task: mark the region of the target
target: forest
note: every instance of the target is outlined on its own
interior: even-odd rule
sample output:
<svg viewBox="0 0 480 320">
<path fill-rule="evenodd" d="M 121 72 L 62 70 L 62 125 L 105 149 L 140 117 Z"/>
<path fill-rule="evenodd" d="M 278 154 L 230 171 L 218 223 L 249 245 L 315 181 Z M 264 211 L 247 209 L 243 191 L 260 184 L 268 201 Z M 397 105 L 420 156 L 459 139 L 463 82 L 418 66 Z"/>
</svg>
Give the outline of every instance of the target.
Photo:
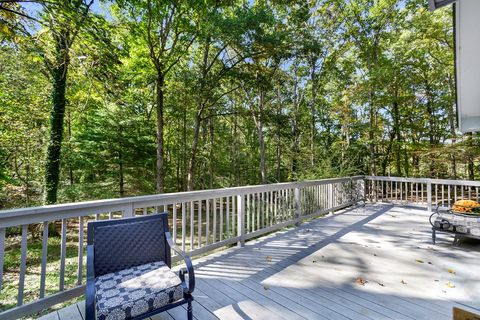
<svg viewBox="0 0 480 320">
<path fill-rule="evenodd" d="M 480 173 L 480 135 L 461 134 L 456 131 L 454 42 L 451 7 L 429 13 L 426 0 L 280 0 L 276 1 L 254 0 L 109 0 L 42 0 L 26 1 L 0 0 L 0 209 L 138 195 L 364 174 L 476 180 Z"/>
</svg>

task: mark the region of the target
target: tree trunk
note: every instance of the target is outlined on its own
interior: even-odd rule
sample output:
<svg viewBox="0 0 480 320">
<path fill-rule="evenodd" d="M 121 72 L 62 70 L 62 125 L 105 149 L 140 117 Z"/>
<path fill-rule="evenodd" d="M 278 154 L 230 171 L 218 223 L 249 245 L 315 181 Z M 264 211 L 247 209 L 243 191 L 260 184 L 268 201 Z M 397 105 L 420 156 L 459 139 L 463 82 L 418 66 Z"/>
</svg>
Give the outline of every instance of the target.
<svg viewBox="0 0 480 320">
<path fill-rule="evenodd" d="M 71 145 L 70 143 L 72 138 L 71 123 L 71 112 L 68 112 L 68 121 L 67 119 L 68 127 L 68 138 L 70 146 L 70 150 L 71 149 Z M 68 167 L 69 174 L 70 186 L 72 186 L 74 185 L 74 181 L 73 168 L 71 162 L 69 162 Z"/>
<path fill-rule="evenodd" d="M 299 149 L 299 139 L 298 135 L 299 129 L 298 130 L 297 112 L 295 112 L 292 131 L 293 139 L 293 143 L 292 162 L 292 166 L 291 168 L 292 172 L 291 174 L 295 182 L 298 180 L 298 158 L 300 150 Z"/>
<path fill-rule="evenodd" d="M 187 108 L 186 103 L 183 110 L 182 137 L 182 153 L 183 157 L 182 162 L 182 190 L 187 190 L 187 181 L 186 177 L 188 161 L 187 160 Z"/>
<path fill-rule="evenodd" d="M 418 176 L 420 171 L 420 168 L 419 163 L 420 165 L 419 157 L 417 155 L 413 155 L 412 158 L 412 162 L 414 169 L 414 175 L 417 176 Z"/>
<path fill-rule="evenodd" d="M 475 180 L 474 168 L 474 164 L 471 158 L 469 158 L 467 168 L 468 166 L 468 180 Z"/>
<path fill-rule="evenodd" d="M 267 179 L 266 165 L 265 156 L 265 143 L 263 131 L 263 122 L 264 98 L 264 93 L 262 90 L 260 93 L 259 105 L 258 107 L 259 111 L 258 116 L 254 114 L 254 118 L 259 145 L 260 159 L 260 169 L 261 183 L 266 185 Z"/>
<path fill-rule="evenodd" d="M 235 166 L 234 171 L 236 173 L 235 178 L 235 186 L 239 186 L 240 184 L 240 177 L 241 171 L 239 167 L 238 150 L 238 146 L 237 125 L 238 127 L 237 120 L 237 114 L 235 114 L 234 117 L 234 150 L 233 157 L 234 155 L 234 160 L 233 162 Z"/>
<path fill-rule="evenodd" d="M 393 129 L 392 132 L 390 134 L 389 142 L 387 146 L 387 148 L 385 152 L 385 155 L 381 164 L 381 174 L 384 176 L 388 175 L 387 174 L 387 168 L 390 158 L 391 150 L 394 143 L 395 133 L 395 132 Z"/>
<path fill-rule="evenodd" d="M 431 91 L 430 86 L 426 83 L 426 92 L 427 100 L 426 109 L 429 128 L 428 132 L 429 136 L 429 140 L 430 148 L 434 148 L 437 144 L 435 133 L 435 121 L 433 97 Z M 435 169 L 435 159 L 431 158 L 429 162 L 429 169 L 428 178 L 434 177 Z"/>
<path fill-rule="evenodd" d="M 156 119 L 157 125 L 156 136 L 157 140 L 156 159 L 156 187 L 157 193 L 164 193 L 164 177 L 165 173 L 164 166 L 164 90 L 164 75 L 162 70 L 157 69 L 156 90 Z"/>
<path fill-rule="evenodd" d="M 176 150 L 176 183 L 177 185 L 176 190 L 181 192 L 182 188 L 181 167 L 181 155 L 182 151 L 180 147 L 177 147 Z M 179 141 L 181 139 L 180 137 Z"/>
<path fill-rule="evenodd" d="M 209 168 L 209 188 L 213 190 L 214 182 L 214 165 L 215 161 L 214 144 L 214 119 L 212 115 L 209 120 L 209 124 L 210 142 L 210 147 Z M 235 147 L 235 142 L 234 145 Z"/>
<path fill-rule="evenodd" d="M 311 113 L 311 117 L 310 148 L 310 164 L 313 170 L 315 166 L 315 147 L 316 125 L 315 105 L 316 101 L 316 74 L 315 69 L 317 57 L 312 57 L 311 66 L 311 104 L 310 108 Z"/>
<path fill-rule="evenodd" d="M 370 98 L 369 119 L 370 126 L 369 131 L 369 142 L 370 164 L 370 174 L 374 176 L 376 172 L 375 153 L 375 130 L 376 126 L 374 104 L 374 94 L 373 89 L 371 89 L 370 94 Z"/>
<path fill-rule="evenodd" d="M 467 134 L 468 138 L 468 142 L 467 144 L 468 148 L 467 155 L 467 166 L 468 180 L 475 180 L 474 163 L 474 156 L 472 152 L 473 151 L 475 147 L 473 141 L 473 135 L 471 132 Z"/>
<path fill-rule="evenodd" d="M 452 145 L 455 145 L 457 141 L 456 136 L 456 113 L 454 109 L 454 105 L 453 102 L 451 106 L 447 108 L 448 112 L 447 111 L 448 116 L 450 133 L 452 141 Z M 457 172 L 457 162 L 455 153 L 454 152 L 451 156 L 451 160 L 452 172 L 451 176 L 456 180 L 458 175 Z M 450 91 L 452 97 L 455 97 L 455 94 L 456 90 L 454 77 L 451 75 L 449 75 L 448 79 Z"/>
<path fill-rule="evenodd" d="M 281 114 L 280 95 L 279 88 L 277 88 L 277 118 L 276 139 L 277 140 L 276 147 L 276 178 L 277 182 L 281 182 L 281 160 L 280 145 L 281 141 L 280 134 L 280 129 L 281 125 L 280 118 Z"/>
<path fill-rule="evenodd" d="M 119 191 L 120 197 L 124 197 L 125 193 L 124 186 L 124 178 L 123 165 L 123 161 L 121 152 L 118 153 L 119 165 Z"/>
<path fill-rule="evenodd" d="M 190 159 L 189 162 L 187 178 L 187 190 L 191 192 L 194 188 L 194 183 L 193 179 L 196 162 L 196 156 L 200 132 L 201 118 L 201 113 L 197 113 L 195 117 L 194 129 L 194 133 L 193 138 L 191 149 Z M 204 108 L 200 108 L 200 110 L 202 109 Z"/>
<path fill-rule="evenodd" d="M 300 99 L 298 96 L 297 92 L 294 101 L 294 110 L 292 130 L 293 141 L 292 164 L 292 176 L 295 181 L 299 180 L 298 179 L 299 159 L 300 150 L 299 123 L 298 125 L 299 119 L 299 111 Z M 295 92 L 297 91 L 295 88 Z"/>
<path fill-rule="evenodd" d="M 198 145 L 202 114 L 204 110 L 208 97 L 205 96 L 205 90 L 207 71 L 208 61 L 210 46 L 210 37 L 208 36 L 206 40 L 203 53 L 203 57 L 201 69 L 201 76 L 199 80 L 198 102 L 197 107 L 197 111 L 195 116 L 194 131 L 193 139 L 191 147 L 191 151 L 188 168 L 187 179 L 187 190 L 190 191 L 194 189 L 194 175 L 196 163 L 196 156 Z"/>
<path fill-rule="evenodd" d="M 230 127 L 229 131 L 230 131 L 229 139 L 228 143 L 229 147 L 229 158 L 230 168 L 228 176 L 228 180 L 231 182 L 234 178 L 236 170 L 236 166 L 234 162 L 235 158 L 234 151 L 235 153 L 234 145 L 235 137 L 234 139 L 235 133 L 235 128 L 231 127 Z"/>
<path fill-rule="evenodd" d="M 409 159 L 408 152 L 405 146 L 404 149 L 404 153 L 403 151 L 404 157 L 404 164 L 405 176 L 408 177 L 410 176 L 410 170 Z"/>
<path fill-rule="evenodd" d="M 401 140 L 402 142 L 400 127 L 400 118 L 398 100 L 398 93 L 395 89 L 395 93 L 393 105 L 393 117 L 395 141 L 395 150 L 396 162 L 395 160 L 396 168 L 396 175 L 398 176 L 402 176 L 401 163 Z"/>
<path fill-rule="evenodd" d="M 27 206 L 30 206 L 30 163 L 27 162 L 25 176 L 25 190 L 26 202 Z"/>
<path fill-rule="evenodd" d="M 65 93 L 66 95 L 67 76 L 69 60 L 68 46 L 66 42 L 66 36 L 62 34 L 54 36 L 56 58 L 55 56 L 55 64 L 52 68 L 51 72 L 52 80 L 52 108 L 50 114 L 50 139 L 47 151 L 45 178 L 45 204 L 53 204 L 57 202 L 57 194 L 60 175 L 61 147 L 63 135 L 66 100 Z"/>
</svg>

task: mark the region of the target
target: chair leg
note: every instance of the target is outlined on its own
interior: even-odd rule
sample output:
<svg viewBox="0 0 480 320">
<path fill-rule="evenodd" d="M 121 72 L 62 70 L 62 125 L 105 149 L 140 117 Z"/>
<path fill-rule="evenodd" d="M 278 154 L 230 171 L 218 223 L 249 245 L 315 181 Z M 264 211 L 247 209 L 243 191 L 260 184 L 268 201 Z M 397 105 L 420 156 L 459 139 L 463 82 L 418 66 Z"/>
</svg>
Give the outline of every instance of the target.
<svg viewBox="0 0 480 320">
<path fill-rule="evenodd" d="M 193 316 L 192 303 L 190 302 L 188 303 L 187 312 L 187 319 L 189 320 L 193 320 Z"/>
<path fill-rule="evenodd" d="M 455 235 L 453 243 L 453 246 L 458 246 L 459 241 L 459 237 L 456 235 Z"/>
</svg>

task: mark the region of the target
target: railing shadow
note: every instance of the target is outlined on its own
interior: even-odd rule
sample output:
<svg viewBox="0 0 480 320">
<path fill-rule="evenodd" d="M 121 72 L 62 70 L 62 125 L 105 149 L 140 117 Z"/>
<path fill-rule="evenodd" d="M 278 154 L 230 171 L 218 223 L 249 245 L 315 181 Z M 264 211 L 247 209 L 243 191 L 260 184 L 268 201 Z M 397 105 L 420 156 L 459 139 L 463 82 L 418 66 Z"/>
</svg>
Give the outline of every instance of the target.
<svg viewBox="0 0 480 320">
<path fill-rule="evenodd" d="M 246 247 L 242 249 L 234 248 L 218 254 L 210 258 L 205 259 L 195 265 L 198 274 L 202 275 L 202 267 L 211 266 L 217 263 L 237 257 L 241 258 L 245 251 L 255 250 L 259 252 L 266 252 L 265 248 L 273 248 L 277 253 L 281 250 L 285 250 L 285 260 L 288 264 L 285 268 L 293 264 L 353 231 L 358 230 L 371 221 L 382 215 L 391 209 L 393 205 L 384 204 L 378 205 L 368 206 L 363 212 L 374 208 L 373 212 L 364 214 L 364 218 L 351 224 L 347 222 L 331 226 L 340 229 L 329 236 L 323 232 L 326 230 L 312 230 L 312 223 L 305 223 L 297 227 L 278 232 L 272 235 L 263 237 L 258 240 L 254 240 L 246 244 Z M 353 215 L 357 218 L 363 216 L 354 212 L 359 211 L 355 208 L 348 208 L 339 213 L 321 218 L 323 224 L 335 223 L 334 219 L 338 219 L 339 215 Z M 302 233 L 308 233 L 308 237 L 302 237 Z M 312 237 L 313 232 L 318 232 L 317 236 Z M 280 243 L 283 248 L 279 247 L 279 241 Z"/>
<path fill-rule="evenodd" d="M 348 208 L 339 213 L 309 222 L 297 227 L 275 233 L 247 243 L 245 248 L 234 248 L 204 259 L 196 265 L 196 273 L 200 280 L 200 291 L 204 282 L 214 288 L 220 283 L 243 292 L 248 298 L 254 288 L 261 294 L 267 295 L 261 286 L 265 286 L 266 292 L 278 290 L 282 294 L 304 294 L 309 295 L 311 290 L 331 290 L 331 293 L 342 292 L 361 295 L 363 290 L 354 284 L 355 279 L 336 281 L 335 267 L 344 268 L 352 274 L 368 274 L 379 279 L 397 271 L 387 269 L 414 264 L 409 270 L 398 270 L 402 276 L 420 281 L 430 273 L 431 263 L 428 259 L 420 263 L 415 261 L 415 256 L 422 250 L 432 247 L 428 234 L 430 229 L 427 221 L 411 234 L 398 234 L 410 229 L 405 227 L 420 220 L 427 216 L 422 210 L 415 213 L 401 212 L 402 208 L 387 204 L 372 204 L 362 209 Z M 411 305 L 415 308 L 431 309 L 434 314 L 436 308 L 442 308 L 443 299 L 433 299 L 431 295 L 424 297 L 420 288 L 417 292 L 411 291 L 401 294 L 385 292 L 372 293 L 367 300 L 374 304 L 377 298 L 381 301 L 391 299 Z M 466 243 L 474 249 L 454 247 L 455 256 L 462 257 L 465 252 L 467 268 L 477 261 L 470 254 L 480 249 L 477 245 Z M 384 257 L 378 257 L 380 265 L 373 266 L 365 251 L 371 251 L 370 256 L 383 244 L 401 251 L 387 250 L 383 251 Z M 449 257 L 449 248 L 440 244 L 433 254 L 439 262 Z M 448 303 L 464 305 L 475 308 L 475 303 L 461 295 Z M 314 283 L 318 279 L 314 272 L 324 273 L 325 268 L 332 281 L 321 283 Z M 341 250 L 336 254 L 330 249 L 327 259 L 321 256 L 328 245 L 334 245 L 335 250 Z M 463 286 L 464 281 L 456 277 L 457 285 Z M 405 214 L 405 224 L 400 224 L 401 214 Z M 419 311 L 422 319 L 428 318 L 424 311 Z M 380 280 L 371 280 L 375 286 L 380 286 Z M 381 216 L 381 221 L 368 224 Z M 390 262 L 389 267 L 383 267 L 383 262 Z M 418 285 L 412 280 L 410 289 Z M 410 219 L 410 214 L 415 214 L 417 219 Z M 388 226 L 382 226 L 383 221 L 388 221 Z M 437 267 L 441 264 L 434 261 L 433 265 Z M 419 242 L 424 248 L 415 247 Z M 355 243 L 356 239 L 360 239 L 363 243 Z M 416 264 L 426 267 L 417 269 Z M 294 275 L 293 279 L 282 280 Z M 405 257 L 405 252 L 410 252 L 409 256 Z M 275 282 L 280 279 L 281 285 Z M 470 277 L 472 282 L 476 277 Z M 250 298 L 255 301 L 256 296 Z M 416 312 L 406 310 L 412 314 Z"/>
</svg>

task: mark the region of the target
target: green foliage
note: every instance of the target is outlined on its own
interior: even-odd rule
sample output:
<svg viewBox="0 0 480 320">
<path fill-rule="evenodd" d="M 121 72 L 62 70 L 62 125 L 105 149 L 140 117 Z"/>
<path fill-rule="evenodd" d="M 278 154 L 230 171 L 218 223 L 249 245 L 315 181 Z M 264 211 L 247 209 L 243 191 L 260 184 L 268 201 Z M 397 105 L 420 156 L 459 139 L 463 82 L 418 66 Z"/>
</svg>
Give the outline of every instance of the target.
<svg viewBox="0 0 480 320">
<path fill-rule="evenodd" d="M 88 3 L 80 1 L 53 1 L 31 17 L 46 23 L 37 25 L 26 17 L 0 9 L 0 126 L 0 206 L 9 207 L 39 204 L 44 190 L 45 154 L 49 139 L 49 99 L 52 88 L 52 67 L 56 66 L 55 36 L 68 30 L 67 39 L 76 39 L 70 42 L 59 185 L 59 201 L 65 202 L 154 193 L 157 189 L 160 169 L 166 192 L 359 174 L 371 174 L 474 179 L 478 176 L 479 135 L 458 135 L 455 129 L 452 13 L 447 8 L 430 13 L 424 0 L 345 1 L 341 0 L 296 1 L 184 1 L 118 0 L 102 3 L 108 15 L 102 16 L 98 10 L 84 15 Z M 162 130 L 162 166 L 158 168 L 159 126 Z M 8 6 L 24 13 L 21 4 L 12 3 Z"/>
<path fill-rule="evenodd" d="M 48 83 L 41 73 L 41 67 L 30 53 L 21 51 L 11 47 L 0 47 L 0 172 L 0 207 L 38 204 L 41 197 L 41 187 L 43 175 L 44 152 L 48 120 Z M 19 59 L 23 63 L 18 63 Z"/>
</svg>

